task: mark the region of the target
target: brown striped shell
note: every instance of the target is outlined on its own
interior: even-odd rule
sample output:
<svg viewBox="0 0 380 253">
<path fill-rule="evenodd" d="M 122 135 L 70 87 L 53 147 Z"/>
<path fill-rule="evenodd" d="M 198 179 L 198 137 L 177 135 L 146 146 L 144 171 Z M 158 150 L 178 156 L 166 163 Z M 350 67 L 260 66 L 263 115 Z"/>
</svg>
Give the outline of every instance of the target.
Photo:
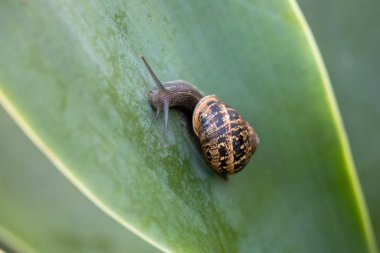
<svg viewBox="0 0 380 253">
<path fill-rule="evenodd" d="M 217 172 L 221 174 L 233 174 L 238 172 L 243 169 L 245 165 L 249 162 L 251 156 L 255 151 L 259 140 L 253 129 L 242 117 L 238 112 L 221 101 L 215 95 L 210 95 L 202 98 L 198 103 L 193 113 L 193 129 L 199 140 L 203 154 L 210 167 Z"/>
</svg>

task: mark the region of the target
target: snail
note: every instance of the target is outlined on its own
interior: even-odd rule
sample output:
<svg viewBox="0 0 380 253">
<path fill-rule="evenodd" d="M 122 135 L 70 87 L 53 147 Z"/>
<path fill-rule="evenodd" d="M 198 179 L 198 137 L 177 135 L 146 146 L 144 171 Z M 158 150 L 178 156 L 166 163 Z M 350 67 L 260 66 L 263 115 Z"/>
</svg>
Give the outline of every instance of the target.
<svg viewBox="0 0 380 253">
<path fill-rule="evenodd" d="M 145 65 L 156 84 L 157 88 L 149 92 L 149 102 L 151 106 L 156 112 L 157 119 L 161 110 L 164 112 L 164 140 L 167 141 L 168 123 L 168 112 L 170 107 L 179 107 L 192 112 L 192 125 L 193 131 L 199 141 L 203 156 L 210 167 L 216 172 L 223 176 L 230 174 L 234 174 L 242 170 L 249 161 L 251 156 L 256 150 L 259 143 L 259 139 L 253 128 L 243 118 L 237 111 L 224 103 L 214 95 L 204 96 L 192 86 L 185 81 L 179 80 L 161 83 L 144 57 L 141 57 Z"/>
</svg>

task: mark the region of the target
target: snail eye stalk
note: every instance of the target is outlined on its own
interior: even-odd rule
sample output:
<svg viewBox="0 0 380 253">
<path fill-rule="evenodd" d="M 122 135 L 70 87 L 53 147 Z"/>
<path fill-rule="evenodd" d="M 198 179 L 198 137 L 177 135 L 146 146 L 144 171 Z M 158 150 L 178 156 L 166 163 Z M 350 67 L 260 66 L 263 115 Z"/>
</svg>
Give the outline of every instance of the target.
<svg viewBox="0 0 380 253">
<path fill-rule="evenodd" d="M 158 88 L 163 91 L 167 91 L 163 85 L 154 72 L 146 60 L 144 56 L 141 56 L 141 60 L 142 59 L 150 74 L 154 80 Z"/>
</svg>

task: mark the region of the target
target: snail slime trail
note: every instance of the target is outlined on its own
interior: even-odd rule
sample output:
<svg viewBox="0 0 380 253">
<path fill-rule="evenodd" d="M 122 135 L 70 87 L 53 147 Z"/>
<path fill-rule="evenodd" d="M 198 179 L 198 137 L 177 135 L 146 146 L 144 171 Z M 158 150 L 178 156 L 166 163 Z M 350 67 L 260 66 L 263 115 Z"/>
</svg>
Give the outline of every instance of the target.
<svg viewBox="0 0 380 253">
<path fill-rule="evenodd" d="M 213 170 L 221 175 L 225 175 L 234 174 L 242 170 L 249 161 L 255 151 L 259 143 L 259 139 L 253 128 L 243 118 L 237 111 L 224 103 L 214 95 L 204 96 L 191 85 L 185 81 L 179 80 L 162 83 L 158 78 L 144 57 L 141 57 L 150 74 L 155 82 L 157 87 L 149 92 L 149 102 L 152 108 L 157 112 L 156 117 L 162 110 L 164 114 L 164 137 L 165 143 L 167 142 L 168 122 L 168 112 L 170 107 L 177 107 L 192 112 L 192 126 L 194 133 L 199 141 L 202 154 L 207 163 Z"/>
</svg>

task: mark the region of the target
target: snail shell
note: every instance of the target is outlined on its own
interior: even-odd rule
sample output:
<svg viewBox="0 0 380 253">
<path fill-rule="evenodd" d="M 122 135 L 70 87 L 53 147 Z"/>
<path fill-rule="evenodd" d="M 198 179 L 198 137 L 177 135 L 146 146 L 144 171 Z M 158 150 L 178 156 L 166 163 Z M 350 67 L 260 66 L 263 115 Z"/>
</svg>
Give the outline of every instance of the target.
<svg viewBox="0 0 380 253">
<path fill-rule="evenodd" d="M 200 100 L 195 108 L 193 115 L 193 129 L 200 142 L 202 152 L 206 160 L 212 169 L 221 174 L 233 174 L 239 172 L 249 162 L 251 155 L 255 152 L 256 147 L 259 142 L 258 138 L 253 129 L 242 117 L 237 111 L 224 103 L 214 95 L 204 97 Z"/>
<path fill-rule="evenodd" d="M 157 77 L 147 62 L 144 57 L 141 57 L 158 87 L 149 93 L 149 103 L 157 112 L 157 117 L 162 109 L 164 113 L 164 139 L 167 140 L 167 135 L 168 113 L 169 107 L 180 107 L 186 110 L 193 111 L 192 123 L 194 133 L 198 137 L 203 156 L 211 168 L 216 172 L 222 175 L 233 174 L 239 172 L 249 161 L 251 156 L 256 150 L 256 148 L 259 143 L 259 138 L 251 126 L 243 118 L 237 111 L 224 103 L 214 95 L 204 96 L 187 82 L 180 80 L 169 82 L 162 84 Z"/>
</svg>

